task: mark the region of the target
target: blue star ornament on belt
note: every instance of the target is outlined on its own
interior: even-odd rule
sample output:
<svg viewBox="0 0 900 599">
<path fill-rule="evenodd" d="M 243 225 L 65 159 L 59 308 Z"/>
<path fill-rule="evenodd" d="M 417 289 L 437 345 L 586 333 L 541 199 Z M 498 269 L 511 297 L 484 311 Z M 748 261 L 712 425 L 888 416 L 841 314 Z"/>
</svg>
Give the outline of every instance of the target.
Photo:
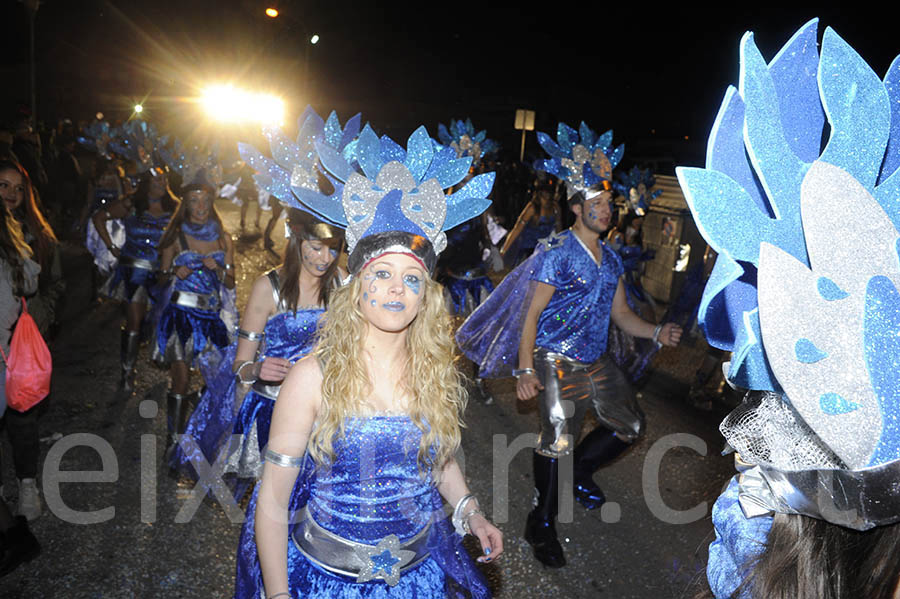
<svg viewBox="0 0 900 599">
<path fill-rule="evenodd" d="M 381 579 L 391 586 L 395 586 L 399 581 L 401 569 L 417 555 L 414 551 L 400 549 L 400 542 L 396 535 L 391 534 L 381 540 L 377 546 L 361 546 L 355 548 L 357 555 L 365 565 L 357 577 L 357 582 L 367 582 L 374 579 Z"/>
</svg>

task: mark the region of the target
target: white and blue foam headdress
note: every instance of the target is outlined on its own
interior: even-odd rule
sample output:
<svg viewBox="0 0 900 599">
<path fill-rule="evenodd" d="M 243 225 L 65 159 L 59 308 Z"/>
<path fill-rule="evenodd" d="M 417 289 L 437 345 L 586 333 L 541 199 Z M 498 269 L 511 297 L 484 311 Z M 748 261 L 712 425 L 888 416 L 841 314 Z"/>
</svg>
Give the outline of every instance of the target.
<svg viewBox="0 0 900 599">
<path fill-rule="evenodd" d="M 182 192 L 194 188 L 205 187 L 217 191 L 222 184 L 222 168 L 218 161 L 215 150 L 210 151 L 197 147 L 185 148 L 178 139 L 173 140 L 169 148 L 168 137 L 164 136 L 160 140 L 157 152 L 162 159 L 171 169 L 179 174 L 182 180 L 181 187 Z"/>
<path fill-rule="evenodd" d="M 143 173 L 148 171 L 155 166 L 154 161 L 157 143 L 159 138 L 154 127 L 145 121 L 134 119 L 112 130 L 109 148 L 114 152 L 136 164 L 139 172 Z"/>
<path fill-rule="evenodd" d="M 537 132 L 538 142 L 551 158 L 534 161 L 534 168 L 554 175 L 566 181 L 568 196 L 571 197 L 576 193 L 603 181 L 612 182 L 613 171 L 620 161 L 624 153 L 624 143 L 613 148 L 613 130 L 598 136 L 582 121 L 578 132 L 564 123 L 559 123 L 556 143 L 548 134 Z"/>
<path fill-rule="evenodd" d="M 469 156 L 473 157 L 473 165 L 477 165 L 484 156 L 494 153 L 500 148 L 497 142 L 486 137 L 486 129 L 477 133 L 471 119 L 468 118 L 464 121 L 451 119 L 449 128 L 442 123 L 438 125 L 438 138 L 441 144 L 453 148 L 459 158 Z"/>
<path fill-rule="evenodd" d="M 727 90 L 709 139 L 706 168 L 679 168 L 676 172 L 700 231 L 720 256 L 702 297 L 699 318 L 711 344 L 734 352 L 727 378 L 739 386 L 766 392 L 740 406 L 721 426 L 730 445 L 756 467 L 741 479 L 741 504 L 748 515 L 770 511 L 805 514 L 858 530 L 900 521 L 900 237 L 900 57 L 895 60 L 883 81 L 833 29 L 825 29 L 820 56 L 816 45 L 817 19 L 801 28 L 767 65 L 749 32 L 742 40 L 740 86 Z M 826 119 L 829 127 L 827 142 L 821 147 Z"/>
<path fill-rule="evenodd" d="M 629 211 L 634 213 L 638 216 L 644 216 L 649 207 L 650 202 L 664 192 L 660 189 L 650 192 L 656 181 L 650 170 L 634 166 L 631 170 L 625 173 L 618 173 L 616 177 L 617 181 L 612 186 L 626 198 L 626 206 Z"/>
<path fill-rule="evenodd" d="M 446 246 L 445 231 L 481 214 L 491 204 L 487 197 L 493 187 L 494 173 L 477 175 L 458 191 L 446 196 L 444 190 L 464 180 L 471 162 L 471 157 L 458 158 L 451 148 L 436 149 L 425 128 L 420 126 L 409 138 L 406 149 L 386 136 L 380 137 L 366 124 L 356 141 L 354 159 L 360 170 L 343 154 L 321 139 L 315 142 L 316 154 L 334 187 L 330 195 L 303 185 L 292 185 L 293 192 L 309 212 L 345 228 L 349 255 L 348 268 L 354 275 L 373 258 L 391 252 L 413 255 L 429 271 L 433 270 L 437 256 Z"/>
</svg>

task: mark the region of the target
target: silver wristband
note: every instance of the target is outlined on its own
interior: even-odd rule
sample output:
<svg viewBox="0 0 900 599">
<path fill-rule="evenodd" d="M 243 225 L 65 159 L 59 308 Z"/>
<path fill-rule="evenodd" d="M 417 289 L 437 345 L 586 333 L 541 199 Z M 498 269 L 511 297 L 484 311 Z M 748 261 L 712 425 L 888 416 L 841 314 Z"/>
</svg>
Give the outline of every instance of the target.
<svg viewBox="0 0 900 599">
<path fill-rule="evenodd" d="M 256 376 L 251 379 L 245 379 L 242 373 L 242 369 L 249 364 L 255 364 L 255 361 L 251 360 L 242 362 L 235 371 L 235 375 L 240 383 L 245 384 L 251 384 L 256 382 L 259 376 Z"/>
<path fill-rule="evenodd" d="M 261 341 L 265 336 L 264 332 L 259 333 L 238 328 L 237 331 L 237 336 L 240 338 L 246 339 L 250 341 Z"/>
<path fill-rule="evenodd" d="M 658 324 L 655 329 L 653 333 L 652 340 L 658 347 L 662 347 L 663 344 L 658 339 L 663 326 L 662 324 Z"/>
<path fill-rule="evenodd" d="M 518 378 L 526 374 L 536 375 L 536 371 L 532 368 L 523 368 L 521 369 L 514 369 L 512 372 L 512 376 Z"/>
</svg>

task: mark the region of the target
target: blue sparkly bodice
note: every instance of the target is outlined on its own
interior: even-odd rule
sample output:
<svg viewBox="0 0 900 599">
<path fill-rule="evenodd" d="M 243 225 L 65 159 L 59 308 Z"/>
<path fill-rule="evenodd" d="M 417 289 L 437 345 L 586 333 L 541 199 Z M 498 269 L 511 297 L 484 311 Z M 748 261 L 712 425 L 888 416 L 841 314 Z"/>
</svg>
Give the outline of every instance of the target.
<svg viewBox="0 0 900 599">
<path fill-rule="evenodd" d="M 309 352 L 315 342 L 317 325 L 320 318 L 325 312 L 324 308 L 310 308 L 308 309 L 299 309 L 295 312 L 291 310 L 279 313 L 269 318 L 264 328 L 265 338 L 265 347 L 261 353 L 267 356 L 289 359 L 294 362 Z"/>
<path fill-rule="evenodd" d="M 378 415 L 345 419 L 345 437 L 335 439 L 333 445 L 336 463 L 319 469 L 310 476 L 308 507 L 311 515 L 321 526 L 345 538 L 369 544 L 376 544 L 387 535 L 395 534 L 402 540 L 412 537 L 424 527 L 432 515 L 435 489 L 428 471 L 420 472 L 417 456 L 422 432 L 406 415 Z"/>
<path fill-rule="evenodd" d="M 174 289 L 178 291 L 185 291 L 208 295 L 216 295 L 220 285 L 216 272 L 208 269 L 203 265 L 203 258 L 212 257 L 220 267 L 224 267 L 225 254 L 224 250 L 217 250 L 208 254 L 203 254 L 190 250 L 184 250 L 177 255 L 173 261 L 173 268 L 180 266 L 185 266 L 191 270 L 191 274 L 184 279 L 175 278 Z"/>
<path fill-rule="evenodd" d="M 147 212 L 140 214 L 131 214 L 124 221 L 126 233 L 126 241 L 121 253 L 127 257 L 149 260 L 155 262 L 158 258 L 157 246 L 172 215 L 167 213 L 157 217 Z"/>
<path fill-rule="evenodd" d="M 606 351 L 610 313 L 619 278 L 623 272 L 621 258 L 610 248 L 601 242 L 602 260 L 599 266 L 589 251 L 571 231 L 565 231 L 548 240 L 550 247 L 539 269 L 534 272 L 531 279 L 554 286 L 556 290 L 538 320 L 538 330 L 535 345 L 578 361 L 589 363 L 594 362 Z"/>
</svg>

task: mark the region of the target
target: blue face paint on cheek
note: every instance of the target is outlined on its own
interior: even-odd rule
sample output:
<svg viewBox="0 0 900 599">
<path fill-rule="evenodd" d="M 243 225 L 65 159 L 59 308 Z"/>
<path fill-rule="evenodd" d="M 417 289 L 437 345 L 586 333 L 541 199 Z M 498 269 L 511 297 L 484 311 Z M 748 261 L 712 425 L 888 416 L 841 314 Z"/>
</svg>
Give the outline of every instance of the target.
<svg viewBox="0 0 900 599">
<path fill-rule="evenodd" d="M 410 289 L 413 293 L 417 295 L 420 293 L 421 285 L 421 280 L 417 279 L 412 280 L 406 279 L 404 282 L 405 286 Z"/>
<path fill-rule="evenodd" d="M 365 299 L 363 300 L 367 300 L 368 298 L 368 292 L 364 292 L 363 298 Z"/>
<path fill-rule="evenodd" d="M 375 301 L 374 299 L 370 301 L 371 306 L 376 306 L 377 304 L 376 299 Z"/>
</svg>

